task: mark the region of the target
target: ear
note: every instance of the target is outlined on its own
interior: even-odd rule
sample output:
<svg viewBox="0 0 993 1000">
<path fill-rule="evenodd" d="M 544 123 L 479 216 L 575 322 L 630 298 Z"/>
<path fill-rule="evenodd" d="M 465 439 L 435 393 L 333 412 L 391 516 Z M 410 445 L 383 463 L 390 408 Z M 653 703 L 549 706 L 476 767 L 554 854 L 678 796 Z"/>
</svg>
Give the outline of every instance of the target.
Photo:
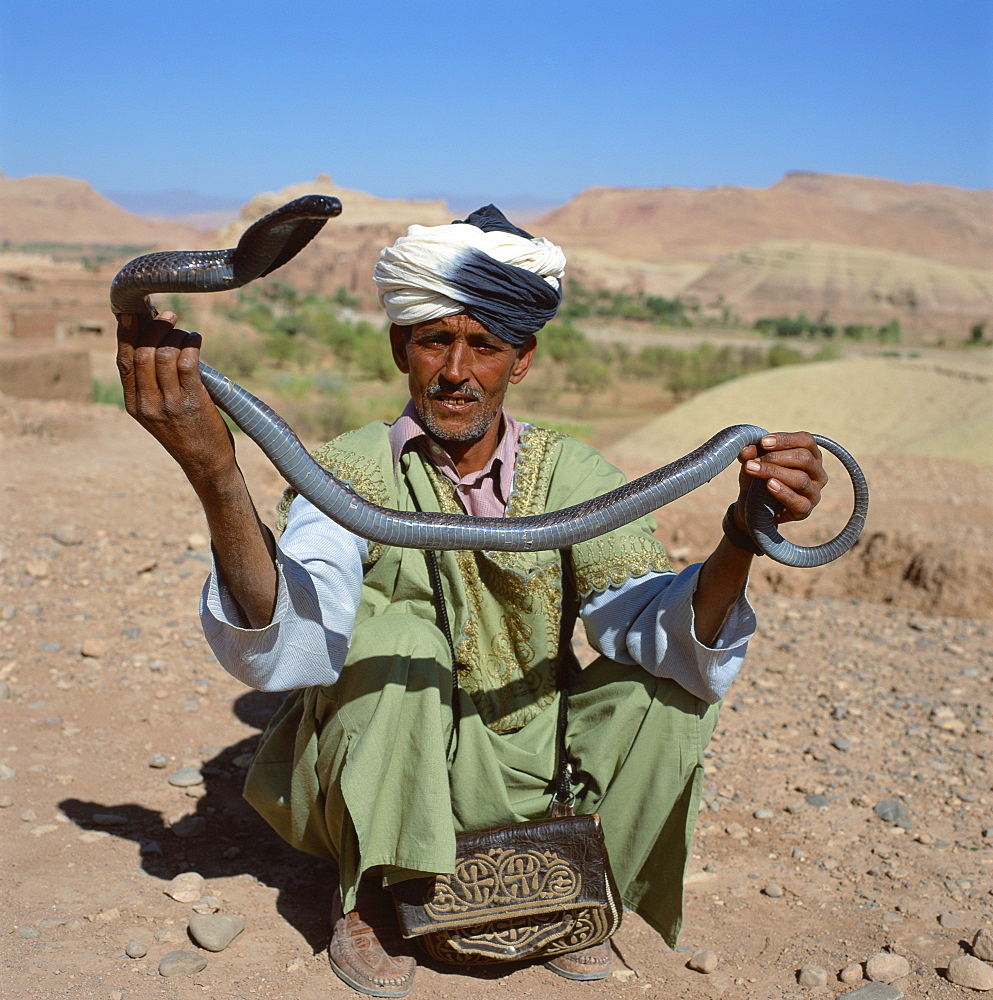
<svg viewBox="0 0 993 1000">
<path fill-rule="evenodd" d="M 535 355 L 537 344 L 536 338 L 532 335 L 528 339 L 521 347 L 518 352 L 518 357 L 510 378 L 510 383 L 515 384 L 519 383 L 525 376 L 530 368 Z"/>
<path fill-rule="evenodd" d="M 408 335 L 408 328 L 401 327 L 395 324 L 391 324 L 389 332 L 393 357 L 398 369 L 404 374 L 409 374 L 410 367 L 407 355 Z"/>
</svg>

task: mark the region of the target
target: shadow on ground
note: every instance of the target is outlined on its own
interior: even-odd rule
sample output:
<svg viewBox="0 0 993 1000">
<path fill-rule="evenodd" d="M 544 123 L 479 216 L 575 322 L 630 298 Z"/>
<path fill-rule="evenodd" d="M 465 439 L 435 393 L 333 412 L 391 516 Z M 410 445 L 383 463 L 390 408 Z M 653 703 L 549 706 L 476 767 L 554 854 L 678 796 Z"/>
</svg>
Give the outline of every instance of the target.
<svg viewBox="0 0 993 1000">
<path fill-rule="evenodd" d="M 82 829 L 103 831 L 139 844 L 143 870 L 167 882 L 182 871 L 197 871 L 207 880 L 247 874 L 278 891 L 277 910 L 306 940 L 316 953 L 325 949 L 330 938 L 330 902 L 338 874 L 333 864 L 300 852 L 284 843 L 241 797 L 245 769 L 234 762 L 254 752 L 259 737 L 255 735 L 223 749 L 201 767 L 206 793 L 196 801 L 195 813 L 170 828 L 162 813 L 134 803 L 103 803 L 66 798 L 59 804 L 66 816 Z M 283 695 L 251 691 L 237 698 L 232 707 L 239 719 L 262 730 L 283 699 Z M 110 815 L 124 818 L 122 825 L 109 825 L 94 818 Z M 327 905 L 314 903 L 323 899 Z"/>
</svg>

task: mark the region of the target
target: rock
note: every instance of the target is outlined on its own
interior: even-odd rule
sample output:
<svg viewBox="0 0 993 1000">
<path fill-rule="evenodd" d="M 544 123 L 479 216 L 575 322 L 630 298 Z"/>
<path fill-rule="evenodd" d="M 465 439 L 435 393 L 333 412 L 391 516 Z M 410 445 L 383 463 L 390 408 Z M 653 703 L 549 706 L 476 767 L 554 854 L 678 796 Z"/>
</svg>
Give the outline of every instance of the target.
<svg viewBox="0 0 993 1000">
<path fill-rule="evenodd" d="M 170 776 L 168 780 L 169 784 L 178 787 L 189 787 L 199 785 L 204 782 L 203 774 L 197 768 L 189 767 L 181 767 Z"/>
<path fill-rule="evenodd" d="M 173 951 L 166 954 L 160 961 L 158 969 L 160 975 L 166 977 L 177 975 L 191 975 L 202 971 L 207 965 L 207 958 L 200 953 L 187 951 Z"/>
<path fill-rule="evenodd" d="M 306 968 L 306 961 L 300 957 L 296 957 L 288 962 L 284 967 L 286 972 L 294 973 L 301 971 Z"/>
<path fill-rule="evenodd" d="M 5 764 L 0 764 L 0 780 L 9 780 L 15 777 L 17 773 L 15 769 Z"/>
<path fill-rule="evenodd" d="M 108 651 L 107 643 L 99 639 L 91 638 L 85 640 L 82 644 L 80 650 L 82 657 L 101 659 L 105 657 Z"/>
<path fill-rule="evenodd" d="M 972 952 L 974 956 L 986 962 L 993 963 L 993 931 L 986 928 L 981 928 L 976 934 L 972 946 Z"/>
<path fill-rule="evenodd" d="M 827 971 L 822 967 L 811 965 L 805 965 L 798 972 L 797 978 L 799 985 L 809 988 L 819 988 L 827 985 L 828 977 Z"/>
<path fill-rule="evenodd" d="M 119 814 L 107 813 L 93 813 L 92 822 L 99 826 L 122 826 L 128 823 L 127 817 Z"/>
<path fill-rule="evenodd" d="M 761 890 L 763 894 L 771 898 L 780 898 L 783 894 L 783 890 L 781 886 L 775 883 L 769 883 Z"/>
<path fill-rule="evenodd" d="M 839 980 L 846 985 L 852 985 L 859 982 L 863 979 L 863 969 L 861 963 L 853 962 L 846 966 L 839 974 Z"/>
<path fill-rule="evenodd" d="M 129 958 L 138 959 L 146 957 L 148 949 L 144 942 L 137 940 L 130 940 L 125 947 L 125 953 Z"/>
<path fill-rule="evenodd" d="M 198 902 L 194 904 L 193 908 L 196 913 L 203 913 L 205 914 L 218 912 L 222 906 L 222 901 L 218 898 L 214 896 L 204 896 Z"/>
<path fill-rule="evenodd" d="M 206 950 L 213 952 L 223 951 L 245 928 L 246 923 L 244 917 L 238 915 L 218 913 L 214 914 L 194 914 L 189 921 L 188 930 L 195 943 Z"/>
<path fill-rule="evenodd" d="M 168 759 L 166 755 L 161 753 L 156 753 L 151 756 L 148 761 L 148 767 L 155 769 L 162 769 L 166 767 L 168 763 Z"/>
<path fill-rule="evenodd" d="M 851 742 L 846 738 L 838 736 L 833 738 L 831 741 L 832 746 L 839 751 L 848 751 L 851 747 Z"/>
<path fill-rule="evenodd" d="M 204 893 L 206 886 L 206 881 L 198 872 L 183 872 L 172 879 L 164 889 L 164 893 L 180 903 L 193 903 L 200 899 Z"/>
<path fill-rule="evenodd" d="M 12 796 L 4 794 L 6 795 L 0 796 L 0 808 L 4 809 L 9 808 L 14 804 L 14 800 Z"/>
<path fill-rule="evenodd" d="M 993 991 L 993 967 L 973 956 L 960 955 L 950 961 L 947 970 L 947 977 L 949 981 L 956 985 L 979 991 Z"/>
<path fill-rule="evenodd" d="M 742 840 L 747 838 L 748 832 L 740 823 L 732 822 L 725 827 L 725 832 L 728 837 L 735 840 Z"/>
<path fill-rule="evenodd" d="M 960 929 L 966 927 L 966 919 L 961 915 L 952 911 L 941 912 L 938 918 L 938 922 L 943 928 L 954 929 Z"/>
<path fill-rule="evenodd" d="M 897 988 L 887 984 L 879 983 L 870 983 L 858 989 L 843 994 L 837 999 L 850 998 L 854 1000 L 903 1000 L 905 994 Z"/>
<path fill-rule="evenodd" d="M 194 815 L 182 817 L 170 826 L 171 832 L 177 837 L 183 839 L 188 839 L 200 836 L 207 831 L 207 823 L 205 817 Z"/>
<path fill-rule="evenodd" d="M 907 830 L 912 828 L 909 814 L 903 800 L 897 796 L 893 796 L 878 803 L 874 808 L 874 812 L 883 820 Z"/>
<path fill-rule="evenodd" d="M 829 800 L 826 796 L 818 794 L 810 794 L 805 797 L 806 804 L 816 808 L 828 808 L 830 804 Z"/>
<path fill-rule="evenodd" d="M 889 984 L 908 975 L 910 971 L 909 961 L 902 956 L 886 952 L 882 952 L 874 955 L 867 960 L 865 967 L 865 973 L 867 980 Z"/>
<path fill-rule="evenodd" d="M 758 808 L 753 813 L 753 818 L 760 820 L 769 820 L 774 818 L 774 814 L 773 811 L 767 808 Z"/>
<path fill-rule="evenodd" d="M 687 963 L 687 968 L 705 974 L 709 974 L 713 972 L 717 969 L 719 962 L 718 956 L 711 950 L 704 949 L 695 951 Z"/>
<path fill-rule="evenodd" d="M 38 928 L 30 925 L 22 925 L 17 928 L 18 936 L 25 939 L 39 938 L 41 934 Z"/>
<path fill-rule="evenodd" d="M 12 690 L 10 684 L 5 681 L 0 681 L 0 701 L 10 700 L 12 696 Z"/>
</svg>

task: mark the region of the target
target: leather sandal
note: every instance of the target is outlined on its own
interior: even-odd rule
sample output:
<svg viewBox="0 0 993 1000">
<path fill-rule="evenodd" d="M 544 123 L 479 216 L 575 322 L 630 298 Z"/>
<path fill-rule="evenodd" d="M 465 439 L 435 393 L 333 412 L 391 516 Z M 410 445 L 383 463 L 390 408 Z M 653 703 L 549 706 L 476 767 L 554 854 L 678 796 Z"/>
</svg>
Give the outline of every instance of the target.
<svg viewBox="0 0 993 1000">
<path fill-rule="evenodd" d="M 410 992 L 416 967 L 416 961 L 400 935 L 391 893 L 366 878 L 359 886 L 356 909 L 346 914 L 342 913 L 340 890 L 336 889 L 332 905 L 332 935 L 329 947 L 329 958 L 332 969 L 341 980 L 359 992 L 369 996 L 389 998 L 404 997 Z"/>
<path fill-rule="evenodd" d="M 600 943 L 581 950 L 560 955 L 545 962 L 546 968 L 564 978 L 577 981 L 595 981 L 604 979 L 610 974 L 611 956 L 611 948 L 609 939 Z"/>
</svg>

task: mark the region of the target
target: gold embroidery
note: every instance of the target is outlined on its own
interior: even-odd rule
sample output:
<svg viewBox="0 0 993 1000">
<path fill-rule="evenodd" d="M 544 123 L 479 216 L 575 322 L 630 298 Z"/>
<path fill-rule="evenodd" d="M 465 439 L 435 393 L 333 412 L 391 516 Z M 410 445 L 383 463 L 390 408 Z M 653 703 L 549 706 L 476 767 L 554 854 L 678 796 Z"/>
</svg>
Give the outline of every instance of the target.
<svg viewBox="0 0 993 1000">
<path fill-rule="evenodd" d="M 671 567 L 663 546 L 655 539 L 647 535 L 612 534 L 581 543 L 573 548 L 573 561 L 578 594 L 585 596 L 594 590 L 600 592 L 612 586 L 619 586 L 629 579 L 639 577 L 651 571 L 668 572 Z"/>
</svg>

